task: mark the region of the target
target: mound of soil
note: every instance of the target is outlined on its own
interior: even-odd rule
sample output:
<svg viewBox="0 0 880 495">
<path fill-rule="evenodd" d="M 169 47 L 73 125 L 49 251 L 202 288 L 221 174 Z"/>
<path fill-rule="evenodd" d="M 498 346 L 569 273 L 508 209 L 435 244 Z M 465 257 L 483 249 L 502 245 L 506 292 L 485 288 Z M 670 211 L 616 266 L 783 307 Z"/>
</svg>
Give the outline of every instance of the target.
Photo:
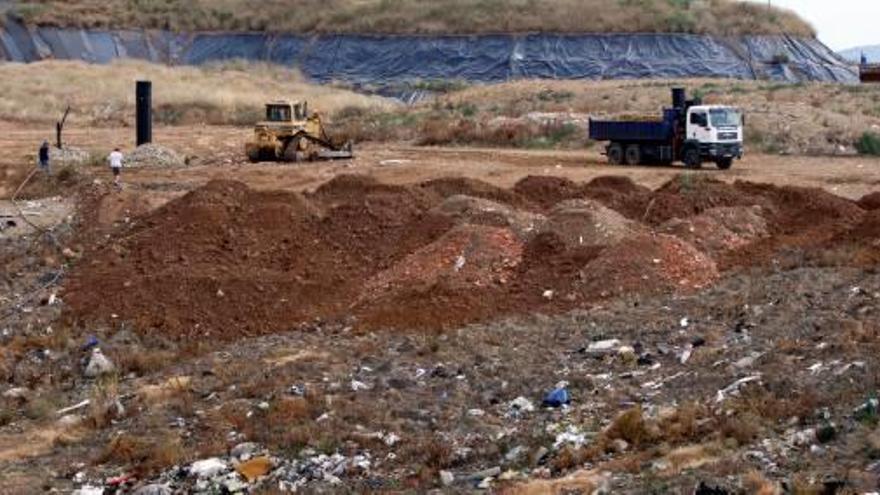
<svg viewBox="0 0 880 495">
<path fill-rule="evenodd" d="M 542 215 L 528 212 L 486 199 L 462 195 L 455 195 L 447 198 L 441 203 L 432 209 L 429 213 L 448 217 L 459 223 L 464 223 L 493 226 L 508 227 L 514 231 L 519 239 L 524 241 L 534 236 L 546 222 L 546 218 Z"/>
<path fill-rule="evenodd" d="M 435 241 L 415 251 L 387 270 L 380 272 L 367 281 L 358 306 L 366 313 L 377 312 L 375 302 L 384 300 L 383 304 L 400 304 L 392 302 L 395 298 L 407 296 L 428 290 L 440 284 L 446 289 L 465 291 L 505 285 L 511 278 L 514 269 L 522 260 L 523 245 L 509 228 L 474 225 L 462 225 L 454 228 Z"/>
<path fill-rule="evenodd" d="M 138 218 L 137 213 L 151 207 L 130 194 L 109 191 L 91 196 L 82 215 L 96 226 L 91 237 L 82 233 L 82 245 L 89 246 L 68 277 L 63 295 L 68 322 L 84 325 L 130 323 L 136 330 L 175 339 L 231 338 L 284 331 L 316 319 L 355 321 L 358 328 L 443 328 L 510 314 L 563 311 L 618 294 L 692 291 L 716 281 L 720 271 L 707 252 L 725 269 L 761 265 L 790 248 L 825 248 L 836 243 L 867 253 L 875 252 L 880 221 L 854 203 L 820 191 L 743 184 L 702 183 L 699 191 L 668 184 L 655 193 L 618 178 L 600 178 L 585 186 L 550 177 L 529 177 L 508 192 L 472 180 L 437 180 L 413 186 L 386 185 L 361 176 L 342 175 L 307 194 L 253 190 L 235 181 L 214 181 Z M 635 218 L 665 223 L 656 236 Z M 511 203 L 531 205 L 550 214 L 547 218 Z"/>
<path fill-rule="evenodd" d="M 880 209 L 880 191 L 876 192 L 870 193 L 861 198 L 857 203 L 859 206 L 865 210 L 873 210 Z"/>
<path fill-rule="evenodd" d="M 527 199 L 512 191 L 497 187 L 487 183 L 474 179 L 459 177 L 453 178 L 441 178 L 427 181 L 420 184 L 420 188 L 444 198 L 461 195 L 489 200 L 497 203 L 501 203 L 521 209 L 530 209 L 534 207 Z"/>
<path fill-rule="evenodd" d="M 560 202 L 550 213 L 546 225 L 542 228 L 542 232 L 554 232 L 567 246 L 606 246 L 614 244 L 635 233 L 647 230 L 642 225 L 626 218 L 622 215 L 596 201 L 587 199 L 577 199 Z"/>
<path fill-rule="evenodd" d="M 545 209 L 549 208 L 567 199 L 574 199 L 582 197 L 583 193 L 582 188 L 569 179 L 549 176 L 528 176 L 517 182 L 514 187 L 514 192 L 525 198 L 531 202 Z"/>
<path fill-rule="evenodd" d="M 771 225 L 780 232 L 792 232 L 803 229 L 812 230 L 816 229 L 829 230 L 859 223 L 865 211 L 854 202 L 820 189 L 788 186 L 780 187 L 771 185 L 742 182 L 736 182 L 734 186 L 736 191 L 750 198 L 762 198 L 764 203 L 769 205 L 766 209 Z"/>
<path fill-rule="evenodd" d="M 763 210 L 759 205 L 750 207 L 723 207 L 710 209 L 699 215 L 686 219 L 673 219 L 659 227 L 658 231 L 678 237 L 692 244 L 699 249 L 713 256 L 744 247 L 768 235 L 768 227 L 767 222 L 761 214 Z"/>
<path fill-rule="evenodd" d="M 719 273 L 713 260 L 690 244 L 673 236 L 661 234 L 639 234 L 626 239 L 603 253 L 584 267 L 583 274 L 585 292 L 606 297 L 634 292 L 645 293 L 657 293 L 667 291 L 690 292 L 709 285 L 719 277 Z"/>
</svg>

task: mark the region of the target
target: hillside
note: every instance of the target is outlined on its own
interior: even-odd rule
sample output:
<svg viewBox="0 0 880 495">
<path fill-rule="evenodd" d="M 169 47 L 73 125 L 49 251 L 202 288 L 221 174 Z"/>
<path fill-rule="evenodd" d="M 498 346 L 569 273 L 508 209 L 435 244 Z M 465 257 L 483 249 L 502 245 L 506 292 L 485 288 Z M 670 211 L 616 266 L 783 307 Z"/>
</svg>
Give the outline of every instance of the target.
<svg viewBox="0 0 880 495">
<path fill-rule="evenodd" d="M 12 13 L 31 25 L 102 28 L 151 28 L 178 31 L 209 31 L 216 30 L 312 33 L 381 33 L 412 34 L 517 32 L 682 32 L 724 35 L 784 33 L 809 36 L 814 34 L 813 28 L 790 10 L 773 9 L 769 16 L 767 6 L 729 0 L 382 0 L 79 0 L 33 0 L 13 2 Z"/>
</svg>

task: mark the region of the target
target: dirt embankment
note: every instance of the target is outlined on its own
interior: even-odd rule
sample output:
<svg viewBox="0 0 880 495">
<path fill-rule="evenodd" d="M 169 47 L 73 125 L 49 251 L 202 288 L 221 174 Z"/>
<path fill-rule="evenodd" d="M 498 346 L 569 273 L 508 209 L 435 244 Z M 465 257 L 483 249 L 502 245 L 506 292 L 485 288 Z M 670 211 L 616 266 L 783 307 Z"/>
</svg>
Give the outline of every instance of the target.
<svg viewBox="0 0 880 495">
<path fill-rule="evenodd" d="M 308 194 L 255 190 L 235 181 L 215 181 L 130 222 L 108 240 L 86 251 L 66 284 L 67 318 L 84 325 L 128 320 L 141 332 L 158 332 L 173 339 L 228 338 L 289 330 L 314 319 L 347 320 L 356 328 L 438 329 L 520 313 L 563 311 L 618 295 L 691 292 L 711 284 L 730 269 L 771 265 L 795 249 L 804 263 L 828 262 L 827 253 L 859 251 L 862 257 L 839 257 L 839 263 L 866 263 L 877 244 L 877 218 L 854 202 L 817 190 L 678 178 L 653 191 L 619 177 L 601 177 L 583 185 L 554 177 L 527 177 L 509 191 L 474 180 L 440 179 L 409 186 L 389 186 L 361 176 L 341 175 Z"/>
</svg>

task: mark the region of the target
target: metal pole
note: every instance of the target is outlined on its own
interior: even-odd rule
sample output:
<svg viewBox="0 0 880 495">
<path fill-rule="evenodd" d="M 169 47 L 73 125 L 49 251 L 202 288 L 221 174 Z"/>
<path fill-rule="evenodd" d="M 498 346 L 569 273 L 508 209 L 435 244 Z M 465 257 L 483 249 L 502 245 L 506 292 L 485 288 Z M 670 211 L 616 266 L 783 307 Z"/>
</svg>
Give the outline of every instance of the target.
<svg viewBox="0 0 880 495">
<path fill-rule="evenodd" d="M 136 117 L 137 131 L 136 129 L 137 146 L 152 142 L 152 120 L 151 109 L 152 83 L 149 81 L 137 81 L 136 86 Z"/>
</svg>

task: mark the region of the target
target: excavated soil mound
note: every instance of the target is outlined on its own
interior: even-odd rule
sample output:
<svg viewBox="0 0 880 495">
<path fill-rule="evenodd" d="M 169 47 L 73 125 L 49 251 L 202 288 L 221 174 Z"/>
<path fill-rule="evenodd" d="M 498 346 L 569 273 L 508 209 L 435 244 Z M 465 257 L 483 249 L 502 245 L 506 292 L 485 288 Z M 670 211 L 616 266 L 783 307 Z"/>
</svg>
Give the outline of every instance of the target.
<svg viewBox="0 0 880 495">
<path fill-rule="evenodd" d="M 779 187 L 771 185 L 742 182 L 736 182 L 734 186 L 736 191 L 747 197 L 761 198 L 771 206 L 767 208 L 768 218 L 774 227 L 783 232 L 790 232 L 805 229 L 820 229 L 829 230 L 859 223 L 865 211 L 852 201 L 832 194 L 821 189 L 795 187 L 791 186 Z"/>
<path fill-rule="evenodd" d="M 716 280 L 719 275 L 715 262 L 692 245 L 676 237 L 662 234 L 643 234 L 633 236 L 606 250 L 598 257 L 583 268 L 585 292 L 598 294 L 603 297 L 635 292 L 648 293 L 667 291 L 677 291 L 688 292 L 707 286 Z"/>
<path fill-rule="evenodd" d="M 767 222 L 762 215 L 763 208 L 759 206 L 750 207 L 723 207 L 710 209 L 697 216 L 686 219 L 673 219 L 658 228 L 659 232 L 673 235 L 690 243 L 699 249 L 713 256 L 743 248 L 759 239 L 767 236 L 769 232 Z"/>
<path fill-rule="evenodd" d="M 405 207 L 380 194 L 352 198 L 346 204 L 320 205 L 296 193 L 252 191 L 240 182 L 214 181 L 142 218 L 130 231 L 111 245 L 86 255 L 87 259 L 72 276 L 67 285 L 67 300 L 77 319 L 109 321 L 115 313 L 133 322 L 142 331 L 157 329 L 173 337 L 194 337 L 212 335 L 223 337 L 279 331 L 315 317 L 334 315 L 346 309 L 355 295 L 359 294 L 363 281 L 419 247 L 435 240 L 452 226 L 447 220 L 425 217 L 419 209 Z"/>
<path fill-rule="evenodd" d="M 358 328 L 443 328 L 513 314 L 562 311 L 616 295 L 667 292 L 688 292 L 711 283 L 720 275 L 712 254 L 723 269 L 759 265 L 790 249 L 848 247 L 837 262 L 857 264 L 877 254 L 880 215 L 822 191 L 747 184 L 700 183 L 701 191 L 668 184 L 655 193 L 620 178 L 600 178 L 585 186 L 552 177 L 528 177 L 509 192 L 475 181 L 443 179 L 410 186 L 386 185 L 361 176 L 342 175 L 307 194 L 253 190 L 235 181 L 214 181 L 141 216 L 136 214 L 151 207 L 124 193 L 100 191 L 81 205 L 96 230 L 80 234 L 85 251 L 66 280 L 64 298 L 68 322 L 86 326 L 127 322 L 136 329 L 174 339 L 226 339 L 287 330 L 317 319 L 353 321 Z M 640 219 L 659 224 L 661 233 L 651 234 Z"/>
<path fill-rule="evenodd" d="M 454 228 L 435 241 L 417 250 L 389 269 L 379 273 L 366 282 L 361 302 L 366 303 L 398 294 L 424 290 L 440 284 L 450 289 L 456 289 L 464 291 L 506 284 L 510 279 L 514 268 L 521 262 L 523 246 L 513 231 L 507 228 L 476 225 L 462 225 Z"/>
<path fill-rule="evenodd" d="M 583 196 L 582 188 L 569 179 L 556 177 L 544 176 L 527 176 L 515 184 L 514 188 L 514 192 L 542 208 L 547 209 L 565 200 L 579 198 Z"/>
<path fill-rule="evenodd" d="M 486 199 L 462 195 L 455 195 L 447 198 L 441 203 L 432 209 L 430 213 L 451 218 L 458 223 L 463 223 L 493 226 L 508 227 L 514 231 L 519 239 L 525 241 L 534 236 L 546 222 L 546 218 L 542 215 L 516 209 L 509 206 Z"/>
<path fill-rule="evenodd" d="M 880 209 L 880 192 L 873 192 L 862 197 L 857 203 L 860 207 L 866 210 L 873 210 Z"/>
<path fill-rule="evenodd" d="M 542 228 L 542 232 L 554 232 L 567 246 L 606 246 L 614 244 L 631 235 L 648 230 L 640 224 L 626 218 L 622 215 L 596 201 L 587 199 L 577 199 L 560 202 L 550 213 L 546 225 Z"/>
<path fill-rule="evenodd" d="M 535 208 L 528 200 L 515 192 L 494 186 L 475 179 L 458 177 L 454 178 L 443 178 L 426 181 L 419 185 L 422 190 L 428 191 L 443 198 L 460 195 L 489 200 L 498 203 L 502 203 L 520 209 L 531 209 Z"/>
</svg>

